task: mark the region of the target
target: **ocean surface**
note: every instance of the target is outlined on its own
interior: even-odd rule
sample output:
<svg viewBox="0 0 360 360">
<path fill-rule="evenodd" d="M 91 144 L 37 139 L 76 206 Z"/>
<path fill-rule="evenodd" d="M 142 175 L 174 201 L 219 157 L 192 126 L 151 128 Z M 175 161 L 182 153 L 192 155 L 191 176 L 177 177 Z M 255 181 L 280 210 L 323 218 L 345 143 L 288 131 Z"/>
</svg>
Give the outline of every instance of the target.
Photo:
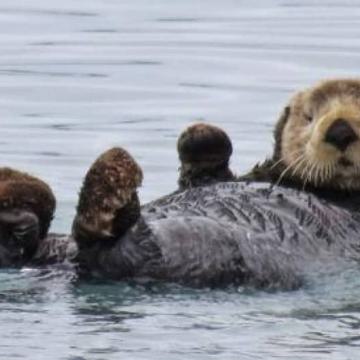
<svg viewBox="0 0 360 360">
<path fill-rule="evenodd" d="M 355 0 L 120 0 L 0 0 L 0 143 L 1 165 L 25 170 L 46 180 L 53 188 L 58 200 L 57 213 L 51 230 L 59 232 L 69 232 L 80 185 L 87 168 L 103 150 L 120 144 L 133 154 L 144 170 L 145 178 L 140 194 L 143 204 L 175 189 L 179 166 L 176 151 L 177 136 L 188 125 L 200 120 L 221 126 L 230 134 L 234 145 L 232 168 L 241 174 L 272 151 L 272 126 L 293 92 L 322 78 L 360 76 L 360 2 Z M 169 284 L 138 284 L 103 282 L 79 282 L 71 270 L 62 266 L 51 269 L 0 270 L 0 359 L 61 360 L 83 360 L 142 359 L 146 360 L 211 359 L 321 359 L 354 360 L 360 358 L 360 272 L 358 268 L 315 274 L 301 290 L 291 292 L 263 291 L 243 287 L 218 290 L 196 290 Z"/>
</svg>

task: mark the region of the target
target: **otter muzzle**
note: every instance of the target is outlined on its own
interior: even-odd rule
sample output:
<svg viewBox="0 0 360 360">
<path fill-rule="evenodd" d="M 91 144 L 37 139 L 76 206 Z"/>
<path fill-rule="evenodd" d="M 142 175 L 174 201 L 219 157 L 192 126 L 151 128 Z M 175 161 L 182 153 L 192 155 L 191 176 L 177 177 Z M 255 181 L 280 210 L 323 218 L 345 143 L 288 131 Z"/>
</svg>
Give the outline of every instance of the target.
<svg viewBox="0 0 360 360">
<path fill-rule="evenodd" d="M 349 145 L 356 141 L 358 137 L 355 132 L 351 126 L 346 120 L 340 118 L 335 120 L 331 126 L 330 126 L 325 135 L 324 141 L 334 146 L 338 149 L 343 152 L 347 149 Z"/>
</svg>

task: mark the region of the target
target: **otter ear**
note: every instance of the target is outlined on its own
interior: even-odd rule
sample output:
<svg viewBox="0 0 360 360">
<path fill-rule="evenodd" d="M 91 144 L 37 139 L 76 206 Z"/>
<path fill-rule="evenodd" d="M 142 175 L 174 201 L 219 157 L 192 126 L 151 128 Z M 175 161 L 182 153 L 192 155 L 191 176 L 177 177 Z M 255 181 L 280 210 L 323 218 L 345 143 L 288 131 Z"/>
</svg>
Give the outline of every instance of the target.
<svg viewBox="0 0 360 360">
<path fill-rule="evenodd" d="M 281 150 L 282 136 L 283 130 L 289 118 L 291 112 L 291 108 L 288 104 L 283 110 L 278 121 L 277 122 L 274 131 L 274 137 L 275 143 L 273 156 L 273 160 L 279 160 L 281 156 Z"/>
</svg>

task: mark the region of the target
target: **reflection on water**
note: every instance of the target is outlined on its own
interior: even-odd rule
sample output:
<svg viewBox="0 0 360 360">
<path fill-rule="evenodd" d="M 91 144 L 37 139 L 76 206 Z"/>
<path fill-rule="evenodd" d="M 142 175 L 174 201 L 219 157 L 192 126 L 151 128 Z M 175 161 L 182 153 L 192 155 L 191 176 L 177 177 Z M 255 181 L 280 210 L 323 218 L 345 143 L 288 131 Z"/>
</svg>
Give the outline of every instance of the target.
<svg viewBox="0 0 360 360">
<path fill-rule="evenodd" d="M 176 138 L 182 129 L 194 120 L 203 119 L 221 126 L 231 135 L 235 149 L 231 167 L 241 173 L 270 153 L 272 127 L 277 115 L 293 91 L 323 77 L 358 76 L 360 57 L 360 4 L 355 0 L 306 0 L 302 1 L 272 0 L 247 1 L 243 0 L 172 0 L 122 0 L 64 0 L 60 3 L 42 0 L 2 0 L 0 4 L 0 149 L 3 164 L 27 170 L 47 180 L 55 190 L 58 200 L 58 208 L 53 230 L 68 231 L 74 211 L 77 194 L 84 172 L 100 152 L 113 145 L 122 145 L 135 155 L 144 170 L 145 182 L 141 192 L 142 201 L 148 201 L 174 189 L 177 176 Z M 293 293 L 265 293 L 242 288 L 217 291 L 187 289 L 156 284 L 147 287 L 131 284 L 78 283 L 70 269 L 58 269 L 42 271 L 28 269 L 21 271 L 1 271 L 0 276 L 0 353 L 2 358 L 39 359 L 205 359 L 216 356 L 226 359 L 268 359 L 278 357 L 297 359 L 356 359 L 359 352 L 359 295 L 358 268 L 329 278 L 314 278 L 311 286 Z"/>
<path fill-rule="evenodd" d="M 52 358 L 61 359 L 116 359 L 120 358 L 149 359 L 203 359 L 216 355 L 226 359 L 266 359 L 278 357 L 297 359 L 355 359 L 360 345 L 359 329 L 360 323 L 358 293 L 359 283 L 359 271 L 353 269 L 342 275 L 349 280 L 333 285 L 337 280 L 331 277 L 321 279 L 315 286 L 310 285 L 298 291 L 290 292 L 269 292 L 243 288 L 231 288 L 226 290 L 190 289 L 178 286 L 153 283 L 145 286 L 126 283 L 98 282 L 78 282 L 71 277 L 69 272 L 28 270 L 20 272 L 1 273 L 0 319 L 3 329 L 0 344 L 1 353 L 10 357 L 28 358 L 29 353 L 40 359 Z"/>
</svg>

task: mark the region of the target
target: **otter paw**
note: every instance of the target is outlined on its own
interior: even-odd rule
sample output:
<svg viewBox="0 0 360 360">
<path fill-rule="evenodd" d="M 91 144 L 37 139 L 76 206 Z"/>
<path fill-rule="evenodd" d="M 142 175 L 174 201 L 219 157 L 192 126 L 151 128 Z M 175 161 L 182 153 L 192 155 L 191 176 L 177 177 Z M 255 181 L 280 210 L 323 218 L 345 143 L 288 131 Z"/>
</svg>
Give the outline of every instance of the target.
<svg viewBox="0 0 360 360">
<path fill-rule="evenodd" d="M 38 248 L 40 240 L 39 233 L 40 235 L 40 226 L 38 217 L 32 212 L 21 209 L 13 209 L 7 210 L 0 211 L 0 243 L 2 248 L 6 249 L 7 253 L 11 256 L 9 263 L 12 264 L 14 260 L 19 261 L 22 263 L 32 258 Z"/>
<path fill-rule="evenodd" d="M 202 123 L 198 123 L 187 128 L 180 136 L 177 143 L 178 154 L 181 162 L 179 184 L 183 188 L 202 185 L 217 181 L 229 181 L 234 180 L 234 176 L 229 168 L 229 162 L 232 151 L 232 144 L 230 139 L 226 133 L 221 129 L 215 126 Z"/>
<path fill-rule="evenodd" d="M 104 153 L 95 161 L 86 174 L 80 193 L 76 216 L 73 223 L 73 235 L 80 246 L 89 244 L 96 240 L 113 239 L 119 236 L 126 231 L 129 227 L 133 225 L 140 215 L 140 207 L 136 189 L 141 185 L 143 177 L 142 170 L 136 162 L 128 152 L 121 148 L 112 148 Z"/>
<path fill-rule="evenodd" d="M 51 189 L 46 183 L 39 179 L 30 175 L 6 168 L 0 168 L 0 211 L 16 209 L 28 211 L 34 213 L 39 220 L 39 236 L 41 239 L 45 237 L 52 221 L 56 205 L 56 199 Z"/>
</svg>

